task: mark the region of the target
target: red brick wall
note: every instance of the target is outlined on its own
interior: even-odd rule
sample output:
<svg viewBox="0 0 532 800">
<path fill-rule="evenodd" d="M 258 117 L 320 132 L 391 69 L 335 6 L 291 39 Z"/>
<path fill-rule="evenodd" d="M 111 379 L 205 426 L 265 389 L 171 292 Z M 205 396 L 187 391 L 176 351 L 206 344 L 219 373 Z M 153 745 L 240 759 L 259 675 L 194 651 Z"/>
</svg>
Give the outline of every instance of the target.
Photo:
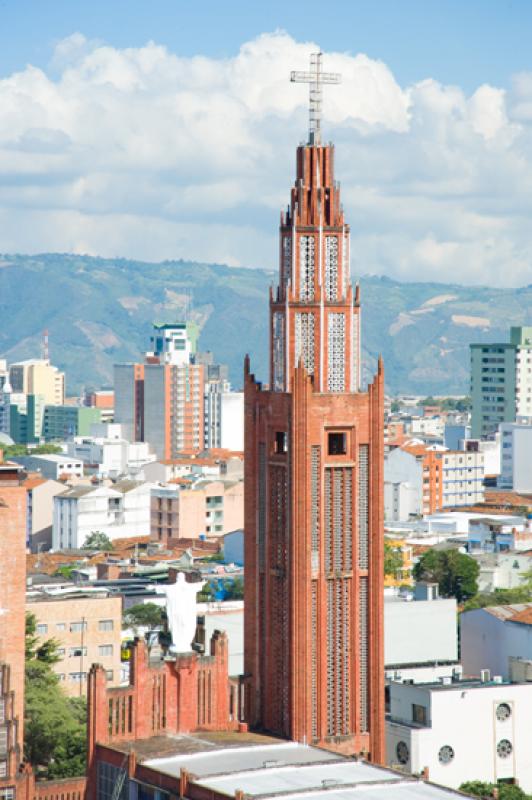
<svg viewBox="0 0 532 800">
<path fill-rule="evenodd" d="M 26 489 L 19 484 L 16 469 L 8 475 L 5 470 L 0 471 L 0 664 L 8 665 L 9 691 L 13 696 L 13 717 L 18 719 L 17 740 L 21 749 L 23 740 L 24 698 L 24 645 L 25 623 L 26 561 Z"/>
</svg>

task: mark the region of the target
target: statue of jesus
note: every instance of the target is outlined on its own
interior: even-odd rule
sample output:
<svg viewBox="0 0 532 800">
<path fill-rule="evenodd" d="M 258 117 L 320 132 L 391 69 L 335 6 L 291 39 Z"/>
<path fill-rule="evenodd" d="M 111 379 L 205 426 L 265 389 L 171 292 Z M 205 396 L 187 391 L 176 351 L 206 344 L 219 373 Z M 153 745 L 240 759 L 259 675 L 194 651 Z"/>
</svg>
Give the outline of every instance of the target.
<svg viewBox="0 0 532 800">
<path fill-rule="evenodd" d="M 172 651 L 179 653 L 190 652 L 196 629 L 196 594 L 205 586 L 205 581 L 190 583 L 186 582 L 184 573 L 177 574 L 175 583 L 157 587 L 157 593 L 166 595 L 168 624 L 172 639 Z"/>
</svg>

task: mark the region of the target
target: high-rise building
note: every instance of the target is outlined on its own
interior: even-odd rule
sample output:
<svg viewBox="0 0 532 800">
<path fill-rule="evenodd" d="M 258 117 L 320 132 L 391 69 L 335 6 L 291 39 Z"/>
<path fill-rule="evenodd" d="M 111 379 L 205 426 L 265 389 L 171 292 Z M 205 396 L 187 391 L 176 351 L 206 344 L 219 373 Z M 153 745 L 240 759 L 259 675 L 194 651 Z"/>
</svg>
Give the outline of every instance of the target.
<svg viewBox="0 0 532 800">
<path fill-rule="evenodd" d="M 183 451 L 199 451 L 216 448 L 243 449 L 243 394 L 231 392 L 227 366 L 215 363 L 213 354 L 196 352 L 198 328 L 193 322 L 166 324 L 155 324 L 151 341 L 152 350 L 147 353 L 143 364 L 115 364 L 115 421 L 122 424 L 125 437 L 131 441 L 147 441 L 159 459 L 174 459 Z"/>
<path fill-rule="evenodd" d="M 383 490 L 384 382 L 382 362 L 367 392 L 360 387 L 359 291 L 353 292 L 350 277 L 350 235 L 340 202 L 340 191 L 334 176 L 334 146 L 320 143 L 318 106 L 311 104 L 311 127 L 308 143 L 297 148 L 296 179 L 287 211 L 281 215 L 279 284 L 270 297 L 270 386 L 265 389 L 249 372 L 249 359 L 245 369 L 245 640 L 246 712 L 250 725 L 300 742 L 314 743 L 349 754 L 366 753 L 375 763 L 384 761 L 383 556 Z M 311 92 L 329 76 L 320 74 L 321 56 L 316 56 L 309 76 Z"/>
<path fill-rule="evenodd" d="M 470 344 L 471 358 L 472 438 L 492 438 L 501 423 L 515 422 L 517 416 L 528 416 L 532 414 L 532 327 L 511 327 L 510 332 L 510 342 L 501 343 Z"/>
<path fill-rule="evenodd" d="M 144 425 L 144 441 L 148 442 L 159 459 L 174 459 L 182 451 L 202 451 L 204 447 L 204 389 L 203 366 L 189 363 L 179 364 L 144 364 Z"/>
<path fill-rule="evenodd" d="M 29 395 L 41 395 L 45 404 L 56 405 L 63 405 L 65 401 L 65 375 L 45 359 L 31 359 L 12 364 L 9 371 L 9 380 L 14 393 L 21 393 Z"/>
</svg>

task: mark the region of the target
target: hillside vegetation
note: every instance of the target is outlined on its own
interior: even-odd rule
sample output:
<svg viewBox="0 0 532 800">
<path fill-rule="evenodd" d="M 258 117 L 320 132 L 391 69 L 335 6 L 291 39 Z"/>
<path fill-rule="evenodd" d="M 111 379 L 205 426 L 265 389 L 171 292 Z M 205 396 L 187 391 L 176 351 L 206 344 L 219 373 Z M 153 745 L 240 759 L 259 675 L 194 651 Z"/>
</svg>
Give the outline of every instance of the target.
<svg viewBox="0 0 532 800">
<path fill-rule="evenodd" d="M 48 329 L 52 362 L 67 371 L 67 388 L 70 394 L 86 386 L 111 386 L 113 363 L 139 359 L 148 346 L 152 320 L 168 322 L 183 319 L 186 309 L 201 327 L 200 349 L 212 350 L 219 361 L 229 364 L 234 388 L 241 386 L 243 356 L 249 351 L 253 369 L 259 378 L 267 379 L 268 315 L 268 288 L 276 280 L 273 272 L 182 261 L 166 261 L 158 264 L 121 259 L 106 259 L 66 254 L 0 255 L 0 355 L 11 361 L 40 356 L 42 331 Z M 467 394 L 469 386 L 469 342 L 507 340 L 509 325 L 532 324 L 532 286 L 521 289 L 493 289 L 485 287 L 466 287 L 441 283 L 404 283 L 379 276 L 364 276 L 360 279 L 362 299 L 362 336 L 365 379 L 373 372 L 379 352 L 384 355 L 387 390 L 422 394 Z"/>
</svg>

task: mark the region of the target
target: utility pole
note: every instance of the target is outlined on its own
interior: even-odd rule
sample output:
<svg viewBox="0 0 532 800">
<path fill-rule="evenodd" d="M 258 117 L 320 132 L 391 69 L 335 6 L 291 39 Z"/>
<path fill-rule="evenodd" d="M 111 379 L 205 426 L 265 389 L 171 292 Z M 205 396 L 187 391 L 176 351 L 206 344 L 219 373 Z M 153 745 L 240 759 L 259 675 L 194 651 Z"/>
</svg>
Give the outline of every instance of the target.
<svg viewBox="0 0 532 800">
<path fill-rule="evenodd" d="M 86 618 L 82 616 L 81 627 L 81 639 L 80 662 L 80 689 L 79 693 L 81 698 L 83 695 L 83 685 L 84 653 L 84 643 L 85 639 L 84 634 L 86 622 Z"/>
</svg>

